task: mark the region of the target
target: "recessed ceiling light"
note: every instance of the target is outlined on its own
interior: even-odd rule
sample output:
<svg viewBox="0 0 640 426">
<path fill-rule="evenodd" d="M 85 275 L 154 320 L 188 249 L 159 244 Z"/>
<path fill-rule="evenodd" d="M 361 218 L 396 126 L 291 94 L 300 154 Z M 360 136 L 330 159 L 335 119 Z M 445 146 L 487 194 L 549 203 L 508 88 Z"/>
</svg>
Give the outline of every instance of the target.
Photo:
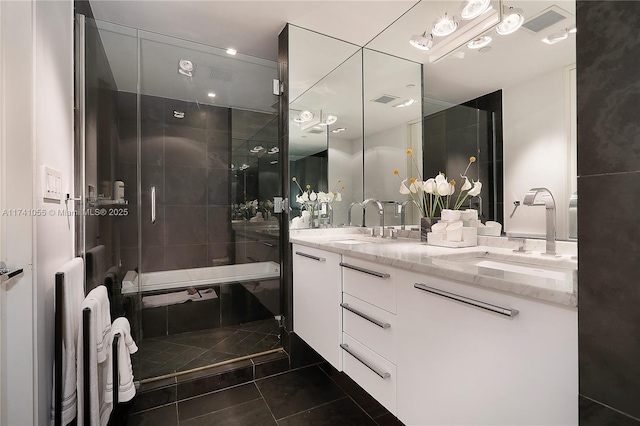
<svg viewBox="0 0 640 426">
<path fill-rule="evenodd" d="M 213 98 L 216 97 L 216 94 L 212 92 L 209 92 L 208 94 L 208 98 L 209 97 Z"/>
<path fill-rule="evenodd" d="M 178 119 L 183 119 L 185 117 L 185 113 L 182 111 L 174 110 L 173 113 L 174 117 Z"/>
<path fill-rule="evenodd" d="M 491 43 L 492 39 L 490 36 L 484 35 L 475 38 L 469 42 L 468 41 L 467 47 L 470 49 L 479 49 L 486 46 L 490 43 Z"/>
<path fill-rule="evenodd" d="M 433 45 L 433 37 L 430 33 L 427 37 L 426 31 L 421 35 L 413 35 L 409 41 L 412 46 L 420 50 L 424 50 L 425 51 L 430 49 Z"/>
<path fill-rule="evenodd" d="M 227 54 L 231 55 L 235 55 L 237 54 L 237 50 L 236 50 L 232 48 L 228 48 L 226 52 Z"/>
<path fill-rule="evenodd" d="M 331 125 L 335 123 L 338 119 L 339 118 L 335 115 L 330 115 L 332 114 L 328 115 L 325 121 L 326 126 L 327 125 Z"/>
<path fill-rule="evenodd" d="M 333 129 L 332 132 L 333 133 L 340 133 L 347 130 L 348 129 L 344 128 L 340 127 L 340 128 Z"/>
<path fill-rule="evenodd" d="M 434 22 L 432 30 L 432 34 L 435 36 L 447 36 L 453 33 L 458 27 L 458 23 L 455 19 L 455 17 L 449 17 L 445 11 L 445 14 Z"/>
<path fill-rule="evenodd" d="M 524 19 L 523 10 L 518 8 L 509 7 L 507 8 L 505 7 L 503 15 L 504 17 L 502 21 L 496 28 L 496 32 L 501 35 L 507 35 L 512 33 L 518 30 L 523 23 Z"/>
<path fill-rule="evenodd" d="M 413 99 L 408 99 L 410 100 L 406 100 L 401 103 L 397 105 L 395 105 L 395 108 L 400 108 L 409 106 L 415 103 L 415 100 Z"/>
</svg>

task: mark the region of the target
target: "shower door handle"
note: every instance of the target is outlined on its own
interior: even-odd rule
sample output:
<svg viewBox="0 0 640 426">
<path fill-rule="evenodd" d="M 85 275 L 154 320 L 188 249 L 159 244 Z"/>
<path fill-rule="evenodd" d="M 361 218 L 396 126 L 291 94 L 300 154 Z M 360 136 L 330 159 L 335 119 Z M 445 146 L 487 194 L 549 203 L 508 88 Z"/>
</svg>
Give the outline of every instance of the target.
<svg viewBox="0 0 640 426">
<path fill-rule="evenodd" d="M 151 186 L 151 223 L 155 225 L 156 219 L 156 190 L 155 186 Z"/>
</svg>

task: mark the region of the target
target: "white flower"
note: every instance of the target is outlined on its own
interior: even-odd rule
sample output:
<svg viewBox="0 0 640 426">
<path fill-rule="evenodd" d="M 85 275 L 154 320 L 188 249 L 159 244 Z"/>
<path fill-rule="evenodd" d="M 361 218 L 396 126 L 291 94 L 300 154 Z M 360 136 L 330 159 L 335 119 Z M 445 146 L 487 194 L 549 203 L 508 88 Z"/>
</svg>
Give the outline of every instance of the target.
<svg viewBox="0 0 640 426">
<path fill-rule="evenodd" d="M 472 189 L 468 191 L 468 195 L 471 196 L 476 196 L 480 194 L 482 186 L 482 183 L 479 181 L 475 181 Z"/>
<path fill-rule="evenodd" d="M 305 202 L 309 201 L 309 194 L 306 192 L 304 192 L 301 197 L 303 202 Z"/>
<path fill-rule="evenodd" d="M 455 191 L 455 186 L 454 184 L 450 184 L 450 189 L 448 194 L 446 195 L 453 195 Z"/>
<path fill-rule="evenodd" d="M 423 183 L 420 181 L 414 179 L 414 183 L 408 183 L 410 179 L 406 179 L 402 181 L 401 186 L 399 192 L 402 194 L 406 195 L 410 193 L 416 193 L 423 188 Z"/>
<path fill-rule="evenodd" d="M 335 198 L 333 199 L 338 202 L 342 201 L 342 198 L 341 193 L 338 192 L 334 194 Z"/>
<path fill-rule="evenodd" d="M 423 188 L 424 192 L 431 194 L 435 192 L 437 187 L 436 182 L 434 178 L 431 178 L 424 182 L 423 183 Z"/>
<path fill-rule="evenodd" d="M 309 196 L 309 200 L 314 201 L 316 201 L 318 197 L 317 196 L 317 195 L 313 190 Z"/>
<path fill-rule="evenodd" d="M 472 188 L 472 184 L 471 184 L 466 176 L 462 176 L 461 174 L 461 176 L 464 180 L 464 182 L 461 188 L 461 191 L 466 191 Z"/>
<path fill-rule="evenodd" d="M 302 196 L 298 195 L 296 197 L 296 202 L 300 204 L 303 204 L 304 202 L 304 198 L 303 200 Z"/>
<path fill-rule="evenodd" d="M 450 194 L 450 187 L 451 185 L 445 180 L 438 183 L 437 182 L 436 190 L 436 194 L 442 196 L 446 196 Z"/>
<path fill-rule="evenodd" d="M 447 182 L 446 178 L 445 177 L 442 173 L 440 173 L 435 177 L 435 181 L 436 185 L 439 185 L 440 183 Z"/>
</svg>

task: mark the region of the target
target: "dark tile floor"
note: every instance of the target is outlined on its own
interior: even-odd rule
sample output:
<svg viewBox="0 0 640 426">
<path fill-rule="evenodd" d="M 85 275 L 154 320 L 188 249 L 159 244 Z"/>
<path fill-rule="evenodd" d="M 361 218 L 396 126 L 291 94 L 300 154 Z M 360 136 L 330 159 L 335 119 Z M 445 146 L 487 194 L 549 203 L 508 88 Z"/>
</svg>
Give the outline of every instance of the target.
<svg viewBox="0 0 640 426">
<path fill-rule="evenodd" d="M 232 326 L 144 339 L 138 345 L 139 349 L 132 359 L 135 380 L 140 380 L 188 370 L 209 365 L 230 359 L 274 349 L 281 346 L 278 323 L 273 319 L 269 319 Z"/>
<path fill-rule="evenodd" d="M 128 426 L 145 425 L 161 426 L 166 425 L 201 425 L 258 426 L 278 425 L 351 426 L 363 425 L 396 426 L 403 425 L 399 421 L 345 375 L 325 365 L 314 365 L 276 375 L 234 387 L 184 400 L 130 416 Z"/>
</svg>

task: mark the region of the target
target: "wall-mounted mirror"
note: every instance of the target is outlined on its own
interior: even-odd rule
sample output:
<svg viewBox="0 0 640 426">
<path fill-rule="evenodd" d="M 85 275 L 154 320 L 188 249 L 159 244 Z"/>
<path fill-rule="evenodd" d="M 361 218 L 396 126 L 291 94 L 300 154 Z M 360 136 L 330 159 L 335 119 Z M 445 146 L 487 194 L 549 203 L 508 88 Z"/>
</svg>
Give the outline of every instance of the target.
<svg viewBox="0 0 640 426">
<path fill-rule="evenodd" d="M 461 43 L 457 41 L 451 44 L 460 46 L 434 62 L 429 51 L 420 50 L 410 44 L 411 37 L 433 33 L 432 23 L 447 13 L 461 22 L 461 3 L 449 1 L 422 1 L 368 44 L 367 48 L 424 64 L 425 167 L 445 167 L 447 173 L 455 177 L 465 165 L 456 156 L 469 156 L 458 150 L 460 141 L 465 141 L 466 149 L 478 149 L 478 178 L 484 180 L 482 205 L 487 209 L 499 220 L 502 212 L 505 230 L 508 234 L 544 237 L 545 217 L 543 209 L 521 206 L 516 209 L 514 203 L 522 200 L 528 189 L 535 187 L 548 187 L 556 199 L 558 239 L 569 238 L 569 205 L 571 196 L 576 190 L 575 46 L 575 1 L 506 0 L 496 7 L 506 16 L 509 7 L 522 15 L 522 26 L 510 34 L 500 35 L 494 27 L 479 31 Z M 365 193 L 374 197 L 379 182 L 365 180 Z M 434 37 L 435 41 L 458 37 L 459 31 L 454 31 L 450 36 Z M 495 134 L 487 127 L 495 124 Z M 502 138 L 502 155 L 499 150 Z"/>
<path fill-rule="evenodd" d="M 299 221 L 305 211 L 317 215 L 316 225 L 341 225 L 347 223 L 347 211 L 351 202 L 362 199 L 362 53 L 360 47 L 304 29 L 289 25 L 289 83 L 290 87 L 289 126 L 290 174 L 296 181 L 290 184 L 292 216 L 295 227 L 307 227 L 311 225 Z M 304 192 L 331 194 L 331 202 L 317 210 L 315 204 L 295 201 Z"/>
</svg>

